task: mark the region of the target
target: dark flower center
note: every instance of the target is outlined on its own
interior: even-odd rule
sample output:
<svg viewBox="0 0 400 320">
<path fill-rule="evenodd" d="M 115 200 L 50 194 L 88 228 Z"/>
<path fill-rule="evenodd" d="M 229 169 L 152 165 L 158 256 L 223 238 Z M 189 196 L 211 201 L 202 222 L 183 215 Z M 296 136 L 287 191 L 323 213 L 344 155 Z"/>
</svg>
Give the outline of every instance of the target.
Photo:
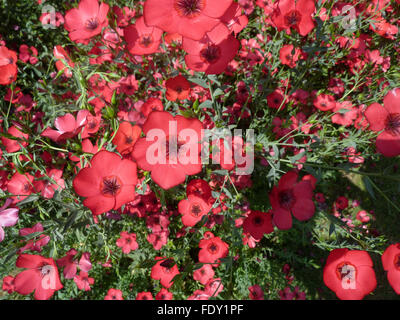
<svg viewBox="0 0 400 320">
<path fill-rule="evenodd" d="M 279 193 L 278 197 L 280 206 L 286 209 L 290 209 L 293 205 L 295 201 L 295 198 L 292 190 L 284 190 L 280 192 Z"/>
<path fill-rule="evenodd" d="M 219 59 L 221 55 L 221 51 L 219 47 L 215 45 L 210 45 L 200 51 L 200 57 L 207 62 L 211 64 L 214 63 L 219 60 Z"/>
<path fill-rule="evenodd" d="M 170 269 L 174 266 L 174 261 L 172 259 L 168 259 L 164 261 L 159 265 L 165 268 Z"/>
<path fill-rule="evenodd" d="M 51 265 L 43 264 L 43 265 L 39 267 L 39 271 L 40 271 L 42 277 L 49 275 L 52 272 L 53 268 Z"/>
<path fill-rule="evenodd" d="M 210 243 L 212 244 L 208 245 L 207 249 L 211 254 L 215 254 L 217 253 L 219 248 L 218 247 L 215 243 Z"/>
<path fill-rule="evenodd" d="M 93 120 L 88 123 L 88 128 L 90 129 L 94 129 L 96 127 L 97 123 L 97 121 L 95 120 Z"/>
<path fill-rule="evenodd" d="M 258 226 L 262 225 L 263 221 L 263 219 L 261 217 L 257 216 L 258 217 L 254 217 L 253 220 L 253 224 L 257 226 Z"/>
<path fill-rule="evenodd" d="M 194 205 L 193 203 L 190 209 L 190 212 L 192 216 L 197 217 L 199 217 L 201 215 L 202 211 L 202 209 L 200 205 L 196 203 Z"/>
<path fill-rule="evenodd" d="M 204 8 L 205 6 L 205 0 L 176 0 L 174 6 L 179 15 L 182 16 L 189 18 L 193 18 L 199 15 Z"/>
<path fill-rule="evenodd" d="M 121 182 L 118 177 L 114 176 L 110 176 L 112 177 L 106 177 L 101 181 L 100 188 L 101 192 L 104 196 L 113 197 L 117 195 L 121 190 Z"/>
<path fill-rule="evenodd" d="M 151 34 L 146 34 L 142 36 L 141 37 L 139 43 L 142 47 L 148 48 L 153 42 L 153 38 Z"/>
<path fill-rule="evenodd" d="M 390 113 L 387 117 L 385 123 L 385 129 L 391 133 L 393 135 L 400 135 L 400 113 Z"/>
<path fill-rule="evenodd" d="M 400 254 L 399 254 L 395 256 L 394 262 L 394 266 L 395 266 L 397 270 L 400 270 Z"/>
<path fill-rule="evenodd" d="M 288 13 L 288 14 L 284 16 L 285 23 L 290 27 L 294 27 L 298 25 L 300 23 L 301 19 L 301 15 L 297 10 L 293 10 Z"/>
<path fill-rule="evenodd" d="M 14 59 L 11 57 L 7 60 L 9 60 L 9 64 L 13 64 L 14 63 Z"/>
<path fill-rule="evenodd" d="M 87 19 L 86 25 L 86 29 L 91 30 L 89 31 L 94 31 L 99 25 L 98 19 L 96 18 L 92 18 L 88 20 Z"/>
<path fill-rule="evenodd" d="M 347 284 L 351 284 L 350 283 L 355 281 L 356 279 L 356 270 L 355 266 L 348 262 L 343 262 L 338 265 L 336 269 L 336 274 L 339 280 L 346 281 L 347 281 Z"/>
<path fill-rule="evenodd" d="M 127 136 L 125 139 L 125 143 L 128 144 L 132 144 L 133 142 L 133 138 L 131 136 Z"/>
</svg>

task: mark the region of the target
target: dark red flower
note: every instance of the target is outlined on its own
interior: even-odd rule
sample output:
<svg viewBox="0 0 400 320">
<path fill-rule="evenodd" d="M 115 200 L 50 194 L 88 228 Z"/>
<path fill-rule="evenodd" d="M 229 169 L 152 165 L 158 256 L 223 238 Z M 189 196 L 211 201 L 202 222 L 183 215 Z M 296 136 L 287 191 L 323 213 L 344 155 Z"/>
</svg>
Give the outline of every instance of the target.
<svg viewBox="0 0 400 320">
<path fill-rule="evenodd" d="M 384 99 L 384 107 L 377 103 L 374 103 L 367 108 L 365 112 L 365 116 L 370 125 L 369 128 L 375 132 L 379 132 L 383 130 L 378 136 L 376 140 L 376 149 L 386 157 L 392 157 L 400 155 L 400 88 L 396 88 L 388 92 Z"/>
<path fill-rule="evenodd" d="M 187 185 L 186 190 L 187 198 L 191 195 L 198 196 L 196 197 L 200 197 L 206 202 L 208 202 L 212 195 L 212 191 L 210 185 L 205 180 L 201 179 L 192 179 Z"/>
<path fill-rule="evenodd" d="M 180 100 L 184 100 L 188 98 L 190 91 L 191 86 L 189 81 L 183 76 L 181 75 L 176 76 L 176 77 L 168 79 L 165 84 L 166 88 L 166 99 L 172 101 Z"/>
<path fill-rule="evenodd" d="M 387 278 L 390 284 L 396 293 L 400 295 L 400 243 L 389 245 L 381 257 L 384 270 L 387 271 Z"/>
<path fill-rule="evenodd" d="M 312 200 L 313 196 L 313 189 L 311 183 L 308 181 L 301 181 L 297 182 L 298 175 L 295 171 L 291 171 L 282 176 L 277 186 L 274 187 L 269 195 L 270 201 L 272 207 L 273 219 L 274 224 L 280 229 L 290 229 L 292 226 L 292 219 L 291 214 L 293 214 L 298 220 L 303 221 L 310 219 L 314 214 L 315 206 Z"/>
<path fill-rule="evenodd" d="M 23 295 L 28 295 L 34 291 L 34 298 L 38 300 L 48 300 L 54 293 L 54 292 L 63 288 L 63 286 L 60 281 L 57 266 L 52 258 L 46 258 L 41 256 L 28 254 L 22 254 L 17 258 L 16 265 L 19 268 L 26 268 L 28 269 L 16 275 L 14 282 L 16 292 Z"/>
<path fill-rule="evenodd" d="M 253 238 L 257 240 L 261 240 L 264 234 L 268 234 L 273 232 L 272 218 L 272 214 L 269 212 L 264 212 L 252 210 L 250 214 L 246 217 L 243 223 L 243 233 L 249 233 Z"/>
<path fill-rule="evenodd" d="M 117 154 L 107 151 L 102 150 L 95 155 L 91 161 L 91 167 L 87 167 L 79 171 L 73 182 L 74 191 L 79 195 L 86 198 L 82 203 L 91 210 L 94 215 L 98 215 L 105 212 L 118 209 L 123 205 L 131 201 L 135 198 L 135 188 L 137 181 L 137 166 L 133 161 L 126 159 L 122 159 Z"/>
<path fill-rule="evenodd" d="M 81 0 L 78 7 L 70 10 L 66 13 L 65 17 L 65 21 L 64 28 L 69 32 L 69 36 L 72 41 L 81 42 L 89 39 L 101 33 L 101 31 L 103 28 L 108 26 L 107 14 L 109 10 L 109 5 L 105 3 L 99 4 L 97 0 Z"/>
<path fill-rule="evenodd" d="M 144 170 L 151 171 L 151 176 L 154 182 L 155 182 L 164 189 L 169 189 L 184 182 L 187 175 L 193 175 L 199 173 L 202 168 L 200 156 L 201 149 L 200 147 L 202 124 L 198 119 L 189 119 L 179 115 L 174 118 L 170 113 L 166 112 L 152 111 L 143 126 L 143 132 L 148 137 L 139 139 L 136 143 L 132 152 L 132 156 L 136 161 L 139 167 Z"/>
<path fill-rule="evenodd" d="M 249 292 L 249 298 L 252 300 L 264 300 L 264 293 L 261 287 L 260 286 L 256 284 L 256 285 L 251 286 L 248 288 Z"/>
<path fill-rule="evenodd" d="M 221 22 L 219 18 L 225 13 L 232 3 L 232 0 L 220 0 L 216 1 L 200 0 L 147 0 L 144 5 L 144 15 L 145 21 L 148 26 L 155 26 L 169 33 L 178 33 L 185 37 L 196 40 L 199 40 L 208 32 Z"/>
<path fill-rule="evenodd" d="M 337 297 L 342 300 L 361 300 L 366 295 L 373 291 L 376 287 L 377 283 L 373 267 L 373 263 L 369 255 L 366 251 L 356 250 L 345 249 L 333 249 L 330 253 L 323 271 L 323 279 L 326 286 L 336 293 Z"/>
</svg>

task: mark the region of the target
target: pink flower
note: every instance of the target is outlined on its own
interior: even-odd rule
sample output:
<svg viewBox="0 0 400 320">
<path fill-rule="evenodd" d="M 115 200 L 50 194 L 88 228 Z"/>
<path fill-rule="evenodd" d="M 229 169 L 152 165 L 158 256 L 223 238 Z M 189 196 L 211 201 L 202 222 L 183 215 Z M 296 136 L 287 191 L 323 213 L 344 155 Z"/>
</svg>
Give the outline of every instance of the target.
<svg viewBox="0 0 400 320">
<path fill-rule="evenodd" d="M 12 199 L 7 199 L 4 204 L 0 209 L 0 241 L 1 243 L 4 239 L 4 232 L 3 227 L 8 227 L 13 226 L 17 223 L 18 219 L 18 215 L 19 209 L 17 208 L 13 208 L 5 209 L 12 203 Z"/>
<path fill-rule="evenodd" d="M 79 290 L 89 291 L 91 290 L 90 285 L 93 285 L 94 283 L 94 278 L 92 278 L 88 277 L 88 273 L 83 271 L 81 271 L 79 275 L 79 276 L 77 275 L 74 277 L 74 281 L 76 284 Z"/>
<path fill-rule="evenodd" d="M 50 237 L 44 234 L 41 234 L 38 238 L 37 240 L 32 239 L 28 241 L 24 247 L 20 248 L 18 252 L 21 253 L 27 250 L 41 252 L 43 246 L 48 245 L 46 244 L 50 241 Z M 27 236 L 34 233 L 42 232 L 44 231 L 43 227 L 41 223 L 37 223 L 36 225 L 31 228 L 24 228 L 20 230 L 19 235 L 22 236 Z"/>
<path fill-rule="evenodd" d="M 117 246 L 122 248 L 122 252 L 126 254 L 128 254 L 132 251 L 138 249 L 138 244 L 136 241 L 136 234 L 134 233 L 129 234 L 128 232 L 124 231 L 120 233 L 120 237 L 121 236 L 116 242 Z"/>
</svg>

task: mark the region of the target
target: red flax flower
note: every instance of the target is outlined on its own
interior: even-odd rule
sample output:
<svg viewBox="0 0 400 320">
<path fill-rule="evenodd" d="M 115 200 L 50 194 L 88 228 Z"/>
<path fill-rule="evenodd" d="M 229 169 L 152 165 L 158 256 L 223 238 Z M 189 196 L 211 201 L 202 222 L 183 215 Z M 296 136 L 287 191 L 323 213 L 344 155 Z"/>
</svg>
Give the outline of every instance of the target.
<svg viewBox="0 0 400 320">
<path fill-rule="evenodd" d="M 128 232 L 124 231 L 120 233 L 121 238 L 117 239 L 116 244 L 117 246 L 122 248 L 122 252 L 126 254 L 128 254 L 132 251 L 138 249 L 138 244 L 136 241 L 136 234 L 134 233 L 129 234 Z"/>
<path fill-rule="evenodd" d="M 231 35 L 229 30 L 223 23 L 219 24 L 205 35 L 200 41 L 196 41 L 189 38 L 183 38 L 183 49 L 188 53 L 185 57 L 185 60 L 187 67 L 195 71 L 204 72 L 207 74 L 220 74 L 225 70 L 231 60 L 235 57 L 240 45 L 239 41 L 235 37 Z"/>
<path fill-rule="evenodd" d="M 400 155 L 400 88 L 396 88 L 388 92 L 384 99 L 384 107 L 377 103 L 374 103 L 367 108 L 365 112 L 365 116 L 370 125 L 369 128 L 376 132 L 382 131 L 378 136 L 376 140 L 376 149 L 386 157 L 392 157 Z"/>
<path fill-rule="evenodd" d="M 109 5 L 104 3 L 99 4 L 97 0 L 81 0 L 78 7 L 70 10 L 66 13 L 65 17 L 65 21 L 64 28 L 69 32 L 69 36 L 72 41 L 81 42 L 89 39 L 101 33 L 101 31 L 103 28 L 108 26 L 107 14 L 109 10 Z"/>
<path fill-rule="evenodd" d="M 314 28 L 314 24 L 312 16 L 315 10 L 315 4 L 314 0 L 279 0 L 276 8 L 272 14 L 272 21 L 279 31 L 284 30 L 289 31 L 292 27 L 303 36 L 305 36 Z"/>
<path fill-rule="evenodd" d="M 203 216 L 207 214 L 211 210 L 211 205 L 209 204 L 201 198 L 197 196 L 193 195 L 189 195 L 187 199 L 181 200 L 178 205 L 178 210 L 182 215 L 182 223 L 186 226 L 193 226 L 201 220 Z"/>
<path fill-rule="evenodd" d="M 132 152 L 132 156 L 136 161 L 139 167 L 144 170 L 151 171 L 151 176 L 154 182 L 155 182 L 164 189 L 169 189 L 178 185 L 184 182 L 187 175 L 193 175 L 199 173 L 202 168 L 200 156 L 201 149 L 200 147 L 202 123 L 197 119 L 186 118 L 179 115 L 174 117 L 168 112 L 153 111 L 149 116 L 142 128 L 146 138 L 140 138 L 136 143 Z"/>
<path fill-rule="evenodd" d="M 384 270 L 387 271 L 387 277 L 390 284 L 396 293 L 400 295 L 400 243 L 396 243 L 398 244 L 393 244 L 388 247 L 385 251 L 382 256 L 382 262 Z"/>
<path fill-rule="evenodd" d="M 264 234 L 268 234 L 273 232 L 272 218 L 272 214 L 270 212 L 252 211 L 244 221 L 243 224 L 243 233 L 249 233 L 253 238 L 257 240 L 261 240 Z"/>
<path fill-rule="evenodd" d="M 180 100 L 184 100 L 188 98 L 190 91 L 190 83 L 184 76 L 180 75 L 176 76 L 176 77 L 168 79 L 165 84 L 167 90 L 166 91 L 166 99 L 172 101 Z"/>
<path fill-rule="evenodd" d="M 135 199 L 135 186 L 137 182 L 137 166 L 133 161 L 126 159 L 122 159 L 117 154 L 107 151 L 102 150 L 93 157 L 91 163 L 91 167 L 86 167 L 79 172 L 73 181 L 73 186 L 77 194 L 86 198 L 82 203 L 91 210 L 94 215 L 98 215 L 105 212 L 118 209 L 123 205 Z"/>
<path fill-rule="evenodd" d="M 202 0 L 147 0 L 144 5 L 144 15 L 145 21 L 148 26 L 155 26 L 169 33 L 178 33 L 185 37 L 195 40 L 199 40 L 208 32 L 221 22 L 219 18 L 223 16 L 232 3 L 232 0 L 220 0 L 216 1 Z"/>
<path fill-rule="evenodd" d="M 55 64 L 58 71 L 64 70 L 64 74 L 67 78 L 71 78 L 72 77 L 72 73 L 71 68 L 74 68 L 75 65 L 64 48 L 59 45 L 58 45 L 54 47 L 53 52 L 54 58 L 57 59 L 56 64 Z"/>
<path fill-rule="evenodd" d="M 177 275 L 180 273 L 177 266 L 173 260 L 171 259 L 167 259 L 164 257 L 156 257 L 156 260 L 160 260 L 152 267 L 151 274 L 151 278 L 156 280 L 160 280 L 161 285 L 168 289 L 169 288 L 173 285 L 173 283 L 172 279 Z"/>
<path fill-rule="evenodd" d="M 105 300 L 124 300 L 122 295 L 122 291 L 117 289 L 112 288 L 108 290 L 107 294 L 104 299 Z"/>
<path fill-rule="evenodd" d="M 122 122 L 119 127 L 117 132 L 112 142 L 117 146 L 117 150 L 120 154 L 124 155 L 132 152 L 134 145 L 140 136 L 141 134 L 141 129 L 138 125 L 133 126 L 128 122 Z"/>
<path fill-rule="evenodd" d="M 199 246 L 201 249 L 199 253 L 199 262 L 204 263 L 212 263 L 214 267 L 218 267 L 219 259 L 228 256 L 229 248 L 228 244 L 221 240 L 220 237 L 216 237 L 210 232 L 204 235 L 206 236 L 200 241 Z"/>
<path fill-rule="evenodd" d="M 17 76 L 17 72 L 18 72 L 16 63 L 17 63 L 18 58 L 17 57 L 17 53 L 13 51 L 8 49 L 4 46 L 0 46 L 0 85 L 6 85 L 10 84 L 16 80 Z"/>
<path fill-rule="evenodd" d="M 130 53 L 134 55 L 144 55 L 151 54 L 155 53 L 159 51 L 159 47 L 163 31 L 156 27 L 150 27 L 145 24 L 143 17 L 138 18 L 133 26 L 131 25 L 124 29 L 124 37 L 127 43 L 127 48 Z"/>
<path fill-rule="evenodd" d="M 329 254 L 323 273 L 323 279 L 326 286 L 336 293 L 337 297 L 342 300 L 360 300 L 375 289 L 377 284 L 375 273 L 373 269 L 373 263 L 369 255 L 366 251 L 345 249 L 335 249 Z"/>
<path fill-rule="evenodd" d="M 27 139 L 28 141 L 29 135 L 22 132 L 16 126 L 12 126 L 8 129 L 7 133 L 16 139 L 10 139 L 3 137 L 1 139 L 2 142 L 5 147 L 7 152 L 9 153 L 13 153 L 19 151 L 22 145 L 22 147 L 26 147 L 28 144 Z"/>
<path fill-rule="evenodd" d="M 27 270 L 23 271 L 16 276 L 14 282 L 16 292 L 23 295 L 27 295 L 34 291 L 34 298 L 38 300 L 48 300 L 54 293 L 54 292 L 63 288 L 63 286 L 60 281 L 58 270 L 54 261 L 52 258 L 46 258 L 41 256 L 28 254 L 22 254 L 17 258 L 16 265 L 19 268 L 27 268 Z"/>
<path fill-rule="evenodd" d="M 297 182 L 298 176 L 297 172 L 291 171 L 282 176 L 277 186 L 274 187 L 269 196 L 271 205 L 272 206 L 273 220 L 274 224 L 281 230 L 290 229 L 292 226 L 292 219 L 291 214 L 293 214 L 298 220 L 303 221 L 310 219 L 314 215 L 315 207 L 312 200 L 313 194 L 313 189 L 312 184 L 308 181 L 301 181 Z"/>
</svg>

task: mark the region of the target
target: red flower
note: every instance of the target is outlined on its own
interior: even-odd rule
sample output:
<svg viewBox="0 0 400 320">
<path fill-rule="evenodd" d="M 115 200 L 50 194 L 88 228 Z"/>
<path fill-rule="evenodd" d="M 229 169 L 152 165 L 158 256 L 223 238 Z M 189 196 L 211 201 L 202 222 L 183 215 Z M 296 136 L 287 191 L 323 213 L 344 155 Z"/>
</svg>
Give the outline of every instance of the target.
<svg viewBox="0 0 400 320">
<path fill-rule="evenodd" d="M 151 26 L 150 27 L 145 24 L 143 17 L 138 18 L 133 26 L 131 25 L 124 29 L 124 37 L 127 43 L 127 48 L 130 53 L 134 55 L 145 55 L 154 53 L 159 52 L 159 48 L 161 41 L 163 31 L 157 27 Z"/>
<path fill-rule="evenodd" d="M 336 293 L 337 297 L 342 300 L 360 300 L 375 289 L 377 284 L 373 267 L 373 263 L 369 255 L 366 251 L 354 250 L 350 250 L 346 249 L 334 249 L 329 255 L 323 271 L 323 279 L 326 286 Z"/>
<path fill-rule="evenodd" d="M 91 290 L 90 285 L 93 285 L 94 283 L 94 278 L 88 277 L 88 273 L 83 271 L 81 271 L 79 275 L 80 276 L 76 275 L 74 278 L 74 281 L 76 284 L 79 290 L 89 291 Z"/>
<path fill-rule="evenodd" d="M 212 237 L 206 239 L 204 238 L 200 241 L 199 246 L 201 249 L 199 253 L 199 262 L 204 263 L 213 263 L 213 266 L 218 267 L 219 259 L 228 256 L 229 248 L 228 244 L 223 241 L 218 237 Z"/>
<path fill-rule="evenodd" d="M 396 293 L 400 295 L 400 244 L 396 243 L 391 245 L 386 249 L 381 258 L 384 270 L 387 271 L 387 277 L 390 284 Z"/>
<path fill-rule="evenodd" d="M 334 109 L 336 107 L 336 103 L 335 99 L 332 95 L 326 94 L 320 94 L 314 99 L 314 103 L 313 101 L 315 107 L 322 111 L 326 111 Z"/>
<path fill-rule="evenodd" d="M 196 40 L 199 40 L 208 32 L 221 22 L 219 18 L 225 13 L 232 3 L 232 0 L 220 0 L 216 1 L 198 0 L 147 0 L 144 5 L 144 17 L 145 21 L 148 26 L 156 26 L 169 33 L 178 33 L 185 37 Z"/>
<path fill-rule="evenodd" d="M 231 35 L 229 29 L 223 24 L 218 24 L 215 28 L 208 32 L 202 39 L 198 41 L 187 38 L 183 38 L 183 49 L 188 53 L 185 57 L 185 60 L 187 67 L 195 71 L 205 72 L 207 74 L 220 74 L 225 70 L 231 60 L 235 57 L 240 45 L 239 41 Z"/>
<path fill-rule="evenodd" d="M 273 220 L 274 224 L 280 229 L 290 229 L 292 226 L 292 219 L 291 214 L 293 214 L 298 220 L 303 221 L 310 219 L 314 215 L 315 207 L 312 200 L 313 196 L 313 189 L 311 183 L 308 181 L 301 181 L 297 182 L 298 176 L 297 172 L 291 171 L 282 176 L 277 186 L 274 187 L 269 196 L 271 205 L 272 206 Z"/>
<path fill-rule="evenodd" d="M 124 231 L 120 233 L 121 238 L 117 239 L 116 245 L 122 248 L 122 252 L 126 254 L 128 254 L 132 251 L 138 249 L 138 244 L 136 241 L 136 234 L 134 233 L 129 234 L 128 232 Z"/>
<path fill-rule="evenodd" d="M 230 31 L 233 31 L 235 35 L 236 35 L 246 27 L 248 23 L 248 19 L 246 15 L 242 15 L 242 9 L 240 5 L 239 7 L 239 4 L 234 2 L 231 5 L 227 10 L 223 16 L 221 17 L 221 21 L 226 24 Z"/>
<path fill-rule="evenodd" d="M 22 145 L 22 147 L 26 147 L 28 144 L 27 139 L 28 141 L 29 135 L 22 132 L 15 126 L 11 126 L 8 130 L 7 133 L 12 136 L 20 139 L 10 139 L 3 137 L 1 139 L 2 142 L 5 147 L 7 152 L 9 153 L 13 153 L 19 151 Z"/>
<path fill-rule="evenodd" d="M 46 169 L 46 176 L 52 180 L 37 180 L 34 182 L 34 186 L 37 192 L 41 192 L 41 195 L 45 198 L 49 199 L 53 198 L 55 191 L 58 190 L 65 189 L 65 182 L 62 178 L 63 171 L 59 169 Z M 36 177 L 41 178 L 45 177 L 45 175 L 40 175 L 40 174 Z M 55 183 L 52 182 L 54 181 Z"/>
<path fill-rule="evenodd" d="M 142 105 L 141 109 L 141 113 L 147 118 L 151 112 L 156 111 L 163 111 L 164 109 L 164 107 L 161 100 L 156 98 L 150 98 Z"/>
<path fill-rule="evenodd" d="M 248 288 L 249 292 L 249 298 L 252 300 L 264 300 L 264 293 L 261 287 L 260 286 L 256 284 L 256 285 L 251 286 Z"/>
<path fill-rule="evenodd" d="M 209 280 L 210 280 L 214 277 L 215 273 L 211 265 L 209 264 L 204 264 L 201 268 L 194 271 L 193 275 L 193 279 L 200 282 L 203 285 L 207 284 Z"/>
<path fill-rule="evenodd" d="M 376 132 L 382 131 L 378 136 L 376 140 L 376 149 L 386 157 L 392 157 L 400 155 L 400 88 L 396 88 L 388 92 L 384 99 L 384 107 L 377 103 L 374 103 L 367 108 L 365 112 L 366 118 L 370 125 L 370 129 Z"/>
<path fill-rule="evenodd" d="M 171 259 L 167 259 L 164 257 L 156 257 L 156 260 L 162 259 L 156 263 L 152 268 L 151 273 L 151 278 L 156 280 L 160 280 L 161 285 L 168 289 L 169 288 L 173 285 L 173 278 L 180 273 L 177 266 L 173 260 Z"/>
<path fill-rule="evenodd" d="M 111 289 L 108 290 L 107 294 L 104 299 L 105 300 L 124 300 L 122 296 L 122 291 L 120 290 L 111 288 Z"/>
<path fill-rule="evenodd" d="M 119 209 L 122 205 L 132 201 L 135 197 L 135 186 L 137 182 L 137 167 L 135 163 L 127 159 L 122 159 L 117 154 L 107 151 L 100 151 L 92 158 L 91 167 L 87 167 L 79 171 L 73 182 L 73 186 L 77 194 L 86 198 L 82 203 L 91 210 L 94 215 L 98 215 L 107 211 Z"/>
<path fill-rule="evenodd" d="M 70 249 L 66 254 L 66 256 L 57 260 L 57 264 L 61 267 L 64 267 L 63 273 L 65 279 L 73 279 L 75 276 L 77 272 L 77 267 L 79 267 L 81 271 L 87 272 L 92 269 L 92 265 L 90 261 L 90 253 L 88 252 L 84 252 L 81 257 L 79 261 L 79 263 L 75 258 L 76 254 L 77 256 L 77 251 L 74 249 Z"/>
<path fill-rule="evenodd" d="M 136 143 L 132 152 L 132 156 L 136 161 L 139 167 L 144 170 L 151 171 L 151 176 L 154 182 L 155 182 L 164 189 L 169 189 L 184 182 L 187 175 L 193 175 L 199 173 L 202 168 L 200 156 L 201 149 L 200 147 L 202 123 L 197 119 L 188 119 L 179 115 L 174 117 L 167 112 L 152 111 L 143 126 L 143 132 L 148 136 L 145 138 L 140 138 Z"/>
<path fill-rule="evenodd" d="M 28 197 L 33 191 L 33 181 L 34 177 L 27 173 L 24 174 L 16 173 L 12 176 L 12 177 L 10 181 L 8 182 L 7 187 L 8 192 L 15 195 L 11 198 L 15 200 L 13 201 L 16 203 L 21 201 Z"/>
<path fill-rule="evenodd" d="M 139 292 L 136 297 L 136 300 L 154 300 L 152 295 L 151 292 Z"/>
<path fill-rule="evenodd" d="M 74 137 L 80 133 L 83 127 L 87 121 L 87 117 L 89 114 L 89 110 L 80 110 L 77 114 L 76 120 L 73 115 L 69 113 L 55 119 L 54 124 L 57 130 L 47 128 L 42 132 L 41 136 L 47 137 L 56 142 L 62 142 L 73 137 Z"/>
<path fill-rule="evenodd" d="M 301 50 L 297 48 L 296 47 L 295 49 L 293 45 L 284 45 L 280 50 L 280 57 L 281 63 L 290 67 L 291 68 L 295 68 L 296 66 L 296 62 L 298 61 L 301 54 Z"/>
<path fill-rule="evenodd" d="M 155 300 L 173 300 L 173 294 L 166 289 L 164 288 L 162 288 L 157 294 L 155 298 L 157 299 Z"/>
<path fill-rule="evenodd" d="M 4 46 L 0 46 L 0 85 L 6 85 L 10 84 L 16 80 L 17 76 L 17 71 L 18 73 L 16 62 L 17 64 L 17 53 L 11 50 L 9 50 Z"/>
<path fill-rule="evenodd" d="M 101 31 L 104 27 L 108 26 L 107 14 L 109 10 L 109 5 L 104 3 L 99 4 L 97 0 L 81 0 L 78 7 L 70 10 L 66 13 L 65 18 L 65 22 L 64 26 L 67 31 L 69 31 L 69 36 L 72 41 L 80 42 L 88 39 L 101 33 Z"/>
<path fill-rule="evenodd" d="M 2 290 L 9 293 L 10 294 L 14 292 L 15 290 L 14 281 L 14 277 L 12 276 L 7 276 L 3 278 Z"/>
<path fill-rule="evenodd" d="M 36 239 L 34 239 L 28 240 L 26 245 L 18 250 L 18 253 L 21 253 L 27 250 L 41 252 L 43 246 L 48 245 L 46 244 L 50 241 L 50 237 L 44 234 L 41 234 L 36 241 Z M 26 228 L 20 229 L 19 234 L 21 236 L 27 236 L 31 234 L 36 233 L 42 232 L 45 230 L 44 229 L 41 223 L 37 223 L 36 225 L 31 228 Z"/>
<path fill-rule="evenodd" d="M 34 291 L 34 297 L 38 300 L 48 300 L 54 293 L 54 292 L 63 288 L 63 286 L 60 281 L 58 270 L 54 261 L 52 258 L 45 258 L 41 256 L 28 254 L 22 254 L 17 258 L 16 265 L 19 268 L 27 268 L 28 270 L 23 271 L 16 276 L 14 282 L 16 292 L 23 295 L 27 295 Z"/>
<path fill-rule="evenodd" d="M 172 101 L 180 100 L 184 100 L 188 98 L 190 91 L 190 83 L 184 76 L 180 75 L 176 76 L 176 77 L 168 79 L 165 84 L 167 90 L 166 91 L 166 99 Z"/>
<path fill-rule="evenodd" d="M 194 195 L 189 195 L 187 199 L 181 200 L 178 205 L 178 210 L 181 215 L 182 213 L 182 222 L 185 226 L 189 226 L 191 227 L 197 224 L 201 220 L 204 215 L 208 214 L 212 206 L 201 198 Z"/>
<path fill-rule="evenodd" d="M 272 218 L 272 214 L 270 212 L 252 211 L 246 218 L 243 223 L 243 233 L 249 233 L 253 238 L 257 240 L 261 240 L 264 234 L 268 234 L 273 232 Z"/>
<path fill-rule="evenodd" d="M 138 125 L 133 126 L 128 122 L 122 122 L 119 127 L 117 132 L 112 142 L 117 146 L 117 150 L 120 154 L 125 155 L 132 152 L 134 146 L 141 134 L 141 129 Z"/>
<path fill-rule="evenodd" d="M 272 16 L 272 20 L 275 25 L 279 31 L 284 30 L 289 31 L 292 27 L 303 36 L 306 36 L 314 27 L 314 23 L 311 15 L 315 12 L 315 5 L 314 0 L 279 0 L 278 3 L 277 8 L 273 11 Z"/>
<path fill-rule="evenodd" d="M 209 185 L 205 180 L 201 179 L 192 179 L 187 185 L 186 190 L 187 198 L 191 195 L 198 196 L 196 197 L 201 197 L 204 201 L 208 202 L 212 195 L 212 191 L 210 186 Z"/>
</svg>

